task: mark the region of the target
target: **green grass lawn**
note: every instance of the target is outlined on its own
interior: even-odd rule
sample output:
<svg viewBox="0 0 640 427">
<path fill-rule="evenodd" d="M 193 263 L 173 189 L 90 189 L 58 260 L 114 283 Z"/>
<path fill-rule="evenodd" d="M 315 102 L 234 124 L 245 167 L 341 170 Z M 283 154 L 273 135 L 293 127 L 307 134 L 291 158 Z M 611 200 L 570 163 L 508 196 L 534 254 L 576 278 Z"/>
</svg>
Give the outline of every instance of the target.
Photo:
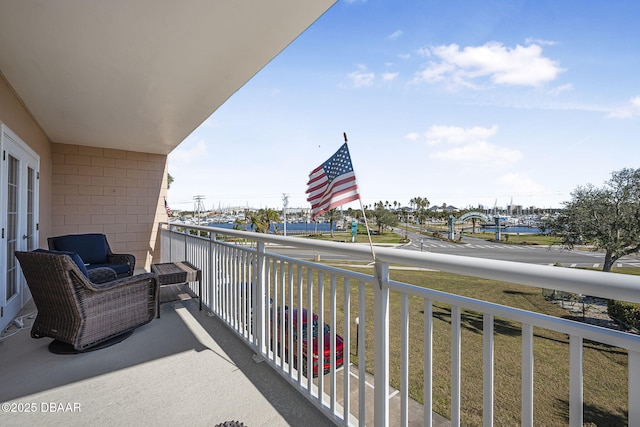
<svg viewBox="0 0 640 427">
<path fill-rule="evenodd" d="M 585 425 L 627 425 L 627 356 L 625 351 L 591 342 L 584 342 L 584 396 Z M 569 378 L 569 348 L 567 335 L 535 327 L 534 332 L 534 415 L 535 425 L 548 426 L 563 426 L 568 424 Z M 568 312 L 543 298 L 541 289 L 483 279 L 467 277 L 441 272 L 392 270 L 390 274 L 393 280 L 559 317 L 570 317 Z M 511 426 L 520 424 L 521 402 L 521 324 L 509 320 L 495 318 L 494 392 L 494 407 L 495 425 Z M 462 394 L 461 399 L 462 425 L 482 425 L 482 314 L 471 311 L 462 311 Z M 451 307 L 437 302 L 433 305 L 433 391 L 434 411 L 449 418 L 451 403 Z M 410 324 L 409 353 L 410 364 L 409 395 L 418 402 L 423 402 L 423 301 L 418 298 L 410 298 L 409 320 Z M 400 385 L 400 297 L 393 292 L 390 298 L 390 384 L 397 389 Z M 374 340 L 373 321 L 373 289 L 369 285 L 366 289 L 366 369 L 373 374 Z M 350 294 L 352 343 L 351 351 L 352 361 L 356 361 L 356 327 L 354 318 L 358 316 L 358 286 L 352 286 Z M 343 325 L 344 283 L 337 283 L 338 333 L 343 330 Z M 364 266 L 355 268 L 342 265 L 346 268 L 371 274 L 373 270 Z M 329 291 L 325 289 L 325 307 L 330 306 Z"/>
</svg>

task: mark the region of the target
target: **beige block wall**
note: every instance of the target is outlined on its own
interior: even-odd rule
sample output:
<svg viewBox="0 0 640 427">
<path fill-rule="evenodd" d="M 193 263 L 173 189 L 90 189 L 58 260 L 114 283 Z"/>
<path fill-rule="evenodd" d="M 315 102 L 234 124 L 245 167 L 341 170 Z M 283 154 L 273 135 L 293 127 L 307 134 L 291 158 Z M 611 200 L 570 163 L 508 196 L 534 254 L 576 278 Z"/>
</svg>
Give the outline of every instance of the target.
<svg viewBox="0 0 640 427">
<path fill-rule="evenodd" d="M 39 230 L 38 243 L 40 247 L 47 247 L 46 237 L 50 235 L 51 229 L 50 213 L 51 195 L 51 144 L 47 136 L 14 92 L 3 76 L 0 73 L 0 120 L 39 156 L 40 160 L 39 199 L 39 216 L 38 220 Z"/>
<path fill-rule="evenodd" d="M 149 269 L 150 264 L 159 260 L 158 223 L 167 220 L 164 202 L 167 185 L 167 156 L 163 155 L 66 144 L 53 143 L 51 147 L 52 159 L 51 200 L 51 236 L 94 232 L 106 234 L 113 252 L 134 254 L 136 258 L 136 269 Z"/>
<path fill-rule="evenodd" d="M 105 233 L 114 252 L 133 253 L 137 258 L 136 268 L 149 269 L 150 264 L 160 257 L 157 231 L 158 223 L 167 220 L 164 204 L 167 185 L 167 155 L 161 155 L 66 144 L 52 143 L 7 82 L 0 73 L 0 120 L 21 138 L 40 158 L 39 203 L 39 247 L 47 248 L 47 237 L 65 234 L 92 232 Z"/>
</svg>

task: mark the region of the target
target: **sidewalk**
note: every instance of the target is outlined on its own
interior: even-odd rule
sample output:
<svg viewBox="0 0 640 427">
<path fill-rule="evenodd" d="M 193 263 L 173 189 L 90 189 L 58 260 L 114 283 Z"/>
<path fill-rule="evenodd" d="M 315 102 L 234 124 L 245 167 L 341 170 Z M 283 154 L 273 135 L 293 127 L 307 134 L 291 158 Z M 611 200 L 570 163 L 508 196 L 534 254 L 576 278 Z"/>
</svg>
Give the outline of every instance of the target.
<svg viewBox="0 0 640 427">
<path fill-rule="evenodd" d="M 374 378 L 372 374 L 365 373 L 365 395 L 366 399 L 365 408 L 365 426 L 374 426 Z M 389 387 L 389 426 L 400 426 L 401 397 L 399 390 Z M 359 389 L 359 371 L 358 367 L 354 365 L 350 365 L 348 372 L 351 376 L 350 387 L 350 401 L 352 402 L 351 413 L 359 417 L 358 397 Z M 413 399 L 409 398 L 408 407 L 408 426 L 423 426 L 424 422 L 424 406 Z M 450 421 L 444 417 L 434 412 L 433 415 L 433 426 L 438 427 L 451 427 Z M 336 372 L 336 381 L 342 385 L 343 376 L 347 370 L 346 367 Z M 344 402 L 342 387 L 337 392 L 339 402 Z"/>
</svg>

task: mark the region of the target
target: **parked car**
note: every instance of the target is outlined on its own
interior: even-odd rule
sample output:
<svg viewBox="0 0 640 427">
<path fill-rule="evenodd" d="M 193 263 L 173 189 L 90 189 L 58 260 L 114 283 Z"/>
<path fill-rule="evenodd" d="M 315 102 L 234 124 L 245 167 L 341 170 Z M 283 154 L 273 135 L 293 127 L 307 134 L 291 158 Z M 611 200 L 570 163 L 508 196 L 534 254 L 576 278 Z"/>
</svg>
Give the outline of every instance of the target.
<svg viewBox="0 0 640 427">
<path fill-rule="evenodd" d="M 305 376 L 307 375 L 308 342 L 309 332 L 309 317 L 306 309 L 302 309 L 302 331 L 298 334 L 298 316 L 300 312 L 297 308 L 290 310 L 285 308 L 284 316 L 285 340 L 284 346 L 285 350 L 285 359 L 288 359 L 288 330 L 288 323 L 290 319 L 293 323 L 293 360 L 294 368 L 297 368 L 298 342 L 300 338 L 302 342 L 302 369 Z M 325 374 L 331 371 L 331 336 L 329 324 L 325 323 L 323 328 L 324 338 L 323 365 L 323 373 Z M 313 376 L 318 377 L 318 316 L 313 312 L 312 319 L 312 331 L 314 355 L 313 356 Z M 342 337 L 336 334 L 336 348 L 335 353 L 336 361 L 335 365 L 337 369 L 343 365 L 343 351 L 344 345 Z M 278 312 L 276 321 L 278 325 L 277 331 L 278 353 L 280 354 L 281 345 L 280 341 L 281 337 L 280 330 L 280 316 Z"/>
</svg>

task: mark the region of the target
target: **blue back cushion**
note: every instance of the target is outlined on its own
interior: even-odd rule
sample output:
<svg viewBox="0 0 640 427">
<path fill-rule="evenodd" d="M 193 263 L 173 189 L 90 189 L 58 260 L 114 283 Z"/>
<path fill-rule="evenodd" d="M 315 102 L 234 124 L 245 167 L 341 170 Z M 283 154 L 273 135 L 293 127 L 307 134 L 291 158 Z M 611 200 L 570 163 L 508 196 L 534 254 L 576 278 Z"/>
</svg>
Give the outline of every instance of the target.
<svg viewBox="0 0 640 427">
<path fill-rule="evenodd" d="M 37 249 L 33 252 L 39 252 L 55 254 L 67 255 L 71 257 L 71 258 L 78 267 L 80 271 L 84 274 L 84 276 L 88 278 L 88 273 L 87 269 L 84 264 L 83 260 L 78 254 L 74 252 L 63 251 L 51 250 Z"/>
<path fill-rule="evenodd" d="M 84 234 L 60 236 L 54 238 L 55 250 L 61 251 L 74 252 L 81 256 L 83 261 L 89 264 L 100 264 L 107 263 L 107 244 L 104 234 L 94 233 L 92 234 Z"/>
</svg>

